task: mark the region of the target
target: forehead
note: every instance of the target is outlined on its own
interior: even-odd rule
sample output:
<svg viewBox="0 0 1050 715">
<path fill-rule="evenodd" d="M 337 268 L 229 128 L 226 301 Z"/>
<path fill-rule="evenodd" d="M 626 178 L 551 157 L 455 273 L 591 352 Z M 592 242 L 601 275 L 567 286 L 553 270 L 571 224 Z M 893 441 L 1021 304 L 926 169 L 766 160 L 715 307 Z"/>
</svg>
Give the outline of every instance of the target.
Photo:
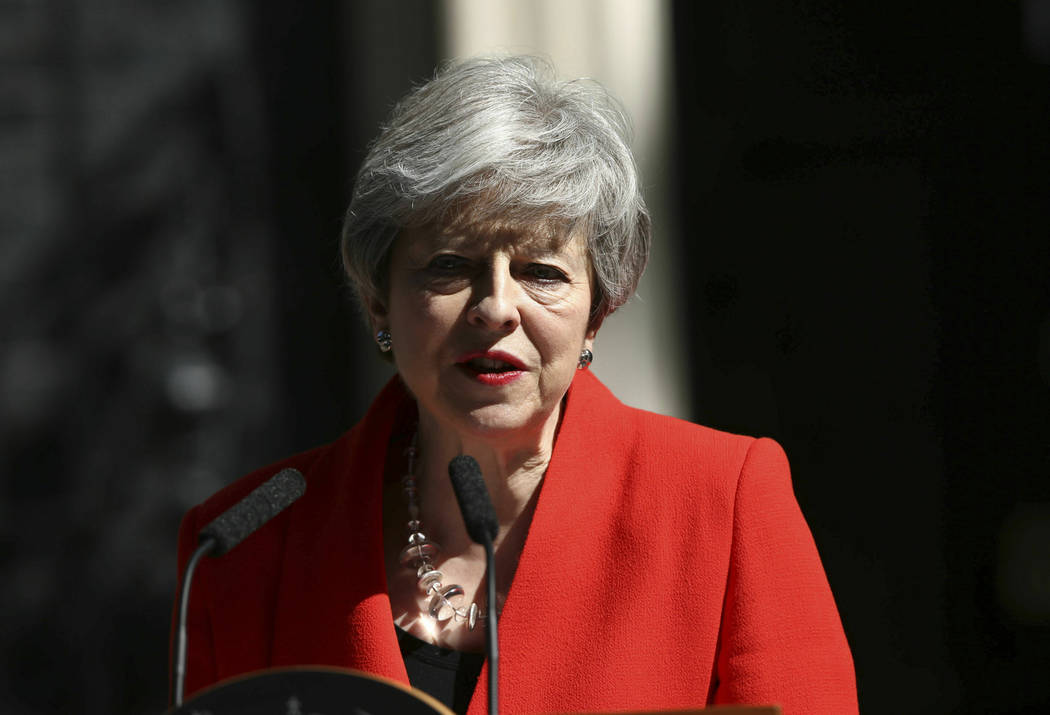
<svg viewBox="0 0 1050 715">
<path fill-rule="evenodd" d="M 401 235 L 402 241 L 409 250 L 466 249 L 484 252 L 502 250 L 518 251 L 546 255 L 562 255 L 582 258 L 586 257 L 586 240 L 583 231 L 548 220 L 526 221 L 506 219 L 497 217 L 460 216 L 452 220 L 403 229 Z"/>
</svg>

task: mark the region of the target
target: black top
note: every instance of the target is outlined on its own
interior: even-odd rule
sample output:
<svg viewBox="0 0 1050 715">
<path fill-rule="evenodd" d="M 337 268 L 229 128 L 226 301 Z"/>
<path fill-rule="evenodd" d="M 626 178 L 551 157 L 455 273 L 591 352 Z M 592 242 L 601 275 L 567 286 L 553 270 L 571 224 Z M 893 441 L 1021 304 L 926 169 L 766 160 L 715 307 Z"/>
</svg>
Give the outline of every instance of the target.
<svg viewBox="0 0 1050 715">
<path fill-rule="evenodd" d="M 401 651 L 411 685 L 415 688 L 425 692 L 441 702 L 456 713 L 465 713 L 468 707 L 485 660 L 484 653 L 471 653 L 452 650 L 424 642 L 395 625 Z"/>
</svg>

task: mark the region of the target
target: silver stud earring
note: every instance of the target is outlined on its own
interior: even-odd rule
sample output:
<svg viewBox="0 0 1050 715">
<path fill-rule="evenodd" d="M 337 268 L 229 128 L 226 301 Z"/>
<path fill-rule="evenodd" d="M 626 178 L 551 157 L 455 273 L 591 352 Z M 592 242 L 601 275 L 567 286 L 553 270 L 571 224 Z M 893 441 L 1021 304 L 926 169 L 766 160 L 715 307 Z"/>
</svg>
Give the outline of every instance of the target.
<svg viewBox="0 0 1050 715">
<path fill-rule="evenodd" d="M 382 352 L 389 352 L 392 348 L 392 335 L 388 330 L 382 329 L 375 334 L 375 340 Z"/>
<path fill-rule="evenodd" d="M 593 352 L 589 349 L 584 348 L 581 352 L 577 366 L 579 370 L 585 370 L 593 362 L 594 356 Z"/>
</svg>

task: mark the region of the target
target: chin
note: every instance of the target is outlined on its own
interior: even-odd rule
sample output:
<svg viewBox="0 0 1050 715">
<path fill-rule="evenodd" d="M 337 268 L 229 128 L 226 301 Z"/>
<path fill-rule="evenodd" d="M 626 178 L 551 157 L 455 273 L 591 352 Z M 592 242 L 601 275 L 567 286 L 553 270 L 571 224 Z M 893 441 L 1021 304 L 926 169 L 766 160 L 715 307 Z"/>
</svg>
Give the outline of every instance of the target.
<svg viewBox="0 0 1050 715">
<path fill-rule="evenodd" d="M 453 422 L 456 429 L 479 439 L 499 441 L 515 435 L 522 435 L 541 430 L 549 415 L 523 409 L 524 405 L 501 403 L 476 407 L 465 411 L 453 410 Z"/>
<path fill-rule="evenodd" d="M 510 433 L 527 430 L 537 424 L 541 424 L 543 420 L 533 416 L 531 420 L 512 405 L 504 405 L 500 404 L 472 409 L 461 422 L 466 429 L 479 435 L 488 435 L 493 436 L 503 433 Z"/>
</svg>

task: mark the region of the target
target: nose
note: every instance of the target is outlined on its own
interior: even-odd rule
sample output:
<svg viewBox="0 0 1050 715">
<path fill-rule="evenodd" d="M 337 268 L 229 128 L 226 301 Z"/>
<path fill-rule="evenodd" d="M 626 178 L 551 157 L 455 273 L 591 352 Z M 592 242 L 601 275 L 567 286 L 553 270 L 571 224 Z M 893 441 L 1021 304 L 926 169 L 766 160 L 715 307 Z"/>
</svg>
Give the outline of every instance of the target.
<svg viewBox="0 0 1050 715">
<path fill-rule="evenodd" d="M 489 330 L 510 333 L 514 331 L 520 323 L 519 301 L 520 295 L 520 288 L 511 273 L 508 261 L 496 259 L 489 267 L 475 282 L 472 296 L 473 304 L 468 312 L 468 322 L 475 326 Z"/>
</svg>

